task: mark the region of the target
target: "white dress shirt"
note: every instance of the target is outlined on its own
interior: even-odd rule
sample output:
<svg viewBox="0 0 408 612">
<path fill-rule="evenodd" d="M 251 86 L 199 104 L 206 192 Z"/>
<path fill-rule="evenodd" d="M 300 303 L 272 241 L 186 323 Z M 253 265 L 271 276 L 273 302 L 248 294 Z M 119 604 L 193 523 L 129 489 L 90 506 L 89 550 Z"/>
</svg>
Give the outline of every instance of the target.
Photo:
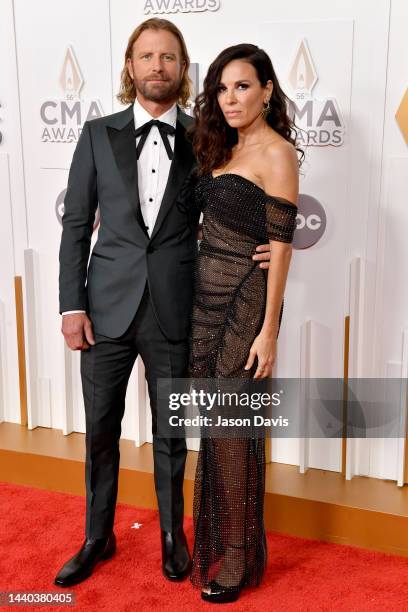
<svg viewBox="0 0 408 612">
<path fill-rule="evenodd" d="M 139 197 L 142 214 L 149 236 L 151 236 L 161 204 L 170 171 L 171 161 L 168 156 L 157 126 L 153 126 L 150 130 L 137 163 Z M 144 109 L 136 99 L 134 105 L 135 129 L 155 118 Z M 176 127 L 177 117 L 177 107 L 175 102 L 171 108 L 156 119 Z M 173 152 L 174 150 L 175 135 L 168 135 L 168 139 Z M 137 146 L 140 136 L 136 140 Z"/>
<path fill-rule="evenodd" d="M 138 187 L 141 211 L 149 236 L 151 236 L 158 214 L 168 179 L 172 159 L 169 159 L 158 128 L 156 126 L 152 126 L 145 142 L 137 163 Z M 136 98 L 133 109 L 134 115 L 135 129 L 154 119 L 141 105 Z M 175 102 L 172 107 L 156 119 L 176 127 L 177 117 L 177 106 Z M 167 135 L 171 147 L 174 152 L 175 135 Z M 61 313 L 64 315 L 85 312 L 84 310 L 72 310 Z M 135 148 L 141 137 L 140 135 L 135 142 Z"/>
</svg>

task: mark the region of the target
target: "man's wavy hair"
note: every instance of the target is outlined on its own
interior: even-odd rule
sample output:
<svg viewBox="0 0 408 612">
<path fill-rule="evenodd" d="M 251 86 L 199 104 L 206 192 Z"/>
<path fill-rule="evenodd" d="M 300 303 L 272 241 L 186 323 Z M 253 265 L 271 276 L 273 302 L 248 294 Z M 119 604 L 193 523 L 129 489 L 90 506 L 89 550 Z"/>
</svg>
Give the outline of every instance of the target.
<svg viewBox="0 0 408 612">
<path fill-rule="evenodd" d="M 303 150 L 296 145 L 297 130 L 294 123 L 287 114 L 287 105 L 290 101 L 281 88 L 270 59 L 266 52 L 253 44 L 238 44 L 227 48 L 219 54 L 210 66 L 204 81 L 203 90 L 196 98 L 194 108 L 195 124 L 190 131 L 194 150 L 198 164 L 198 175 L 210 172 L 214 169 L 225 166 L 232 156 L 232 147 L 237 141 L 237 129 L 228 126 L 218 102 L 217 95 L 223 69 L 230 62 L 234 60 L 243 60 L 253 65 L 261 84 L 264 88 L 270 79 L 273 84 L 273 91 L 269 103 L 271 108 L 265 118 L 266 122 L 277 132 L 287 140 L 293 144 L 300 155 L 299 166 L 301 165 L 305 156 Z"/>
<path fill-rule="evenodd" d="M 163 30 L 170 32 L 178 39 L 181 50 L 181 58 L 185 63 L 185 69 L 178 93 L 178 102 L 181 106 L 186 107 L 191 96 L 192 84 L 188 73 L 190 64 L 190 60 L 185 42 L 181 31 L 171 22 L 165 19 L 151 18 L 141 23 L 132 33 L 129 39 L 125 53 L 124 66 L 121 72 L 121 80 L 120 89 L 117 98 L 122 104 L 126 104 L 133 103 L 136 98 L 136 92 L 134 83 L 128 71 L 127 65 L 127 61 L 132 55 L 133 46 L 135 42 L 144 31 L 150 29 L 158 31 Z"/>
</svg>

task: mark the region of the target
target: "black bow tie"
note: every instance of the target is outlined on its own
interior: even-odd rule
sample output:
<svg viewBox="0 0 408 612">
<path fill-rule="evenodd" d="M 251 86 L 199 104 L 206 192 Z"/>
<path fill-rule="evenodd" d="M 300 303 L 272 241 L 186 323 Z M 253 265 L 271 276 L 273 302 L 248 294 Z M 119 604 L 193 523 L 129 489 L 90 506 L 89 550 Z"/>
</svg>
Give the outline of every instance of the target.
<svg viewBox="0 0 408 612">
<path fill-rule="evenodd" d="M 138 144 L 136 149 L 137 159 L 139 159 L 142 150 L 148 135 L 152 126 L 157 126 L 158 128 L 164 145 L 169 159 L 173 159 L 173 152 L 168 139 L 168 135 L 175 135 L 176 129 L 171 125 L 161 121 L 153 119 L 135 130 L 135 137 L 141 136 Z"/>
</svg>

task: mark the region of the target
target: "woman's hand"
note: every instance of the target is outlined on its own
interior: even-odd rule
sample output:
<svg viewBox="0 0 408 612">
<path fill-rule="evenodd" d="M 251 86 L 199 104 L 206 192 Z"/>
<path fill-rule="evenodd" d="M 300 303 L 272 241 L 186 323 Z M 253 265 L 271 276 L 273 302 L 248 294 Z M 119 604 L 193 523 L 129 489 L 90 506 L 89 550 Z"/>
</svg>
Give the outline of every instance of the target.
<svg viewBox="0 0 408 612">
<path fill-rule="evenodd" d="M 276 334 L 272 334 L 261 331 L 254 341 L 249 352 L 249 356 L 244 370 L 249 370 L 253 365 L 256 356 L 258 360 L 257 369 L 253 378 L 266 378 L 271 376 L 276 357 L 277 343 Z"/>
</svg>

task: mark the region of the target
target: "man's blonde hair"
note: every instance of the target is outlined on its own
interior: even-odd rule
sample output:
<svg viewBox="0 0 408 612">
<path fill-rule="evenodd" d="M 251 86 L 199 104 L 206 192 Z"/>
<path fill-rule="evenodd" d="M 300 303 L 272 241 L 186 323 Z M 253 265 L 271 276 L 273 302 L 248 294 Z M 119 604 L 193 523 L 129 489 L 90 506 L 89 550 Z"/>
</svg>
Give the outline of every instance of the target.
<svg viewBox="0 0 408 612">
<path fill-rule="evenodd" d="M 125 54 L 124 66 L 121 73 L 121 79 L 120 90 L 116 98 L 123 104 L 133 103 L 136 98 L 136 92 L 134 83 L 129 73 L 127 65 L 127 60 L 131 58 L 134 43 L 144 31 L 150 29 L 158 31 L 163 30 L 170 32 L 178 39 L 181 50 L 181 59 L 185 64 L 185 68 L 178 92 L 178 103 L 183 107 L 187 106 L 188 101 L 191 97 L 192 87 L 192 83 L 188 74 L 190 61 L 186 45 L 181 31 L 171 22 L 165 19 L 154 18 L 150 18 L 139 25 L 132 33 L 129 39 Z"/>
</svg>

